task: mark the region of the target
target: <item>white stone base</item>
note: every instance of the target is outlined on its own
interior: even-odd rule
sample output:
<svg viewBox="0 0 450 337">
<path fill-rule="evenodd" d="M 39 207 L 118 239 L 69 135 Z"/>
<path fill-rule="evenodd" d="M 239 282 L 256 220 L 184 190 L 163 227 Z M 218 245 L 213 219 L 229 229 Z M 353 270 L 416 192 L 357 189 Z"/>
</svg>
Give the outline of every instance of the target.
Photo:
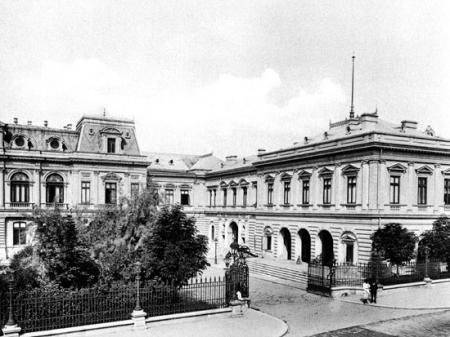
<svg viewBox="0 0 450 337">
<path fill-rule="evenodd" d="M 131 315 L 133 323 L 134 323 L 134 328 L 137 329 L 141 330 L 142 329 L 146 329 L 146 316 L 147 314 L 142 310 L 138 311 L 133 311 Z"/>
<path fill-rule="evenodd" d="M 21 330 L 21 328 L 16 325 L 5 325 L 2 330 L 4 336 L 11 337 L 19 337 L 19 334 Z"/>
</svg>

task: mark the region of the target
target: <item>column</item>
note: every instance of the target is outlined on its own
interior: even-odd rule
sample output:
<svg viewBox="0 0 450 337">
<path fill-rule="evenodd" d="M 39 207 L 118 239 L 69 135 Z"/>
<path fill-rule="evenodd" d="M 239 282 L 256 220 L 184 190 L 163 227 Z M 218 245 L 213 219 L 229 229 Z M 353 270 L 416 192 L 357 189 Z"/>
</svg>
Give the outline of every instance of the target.
<svg viewBox="0 0 450 337">
<path fill-rule="evenodd" d="M 312 204 L 314 208 L 318 208 L 318 204 L 322 204 L 322 196 L 320 195 L 321 187 L 321 180 L 319 176 L 318 175 L 318 167 L 314 167 L 312 171 L 311 177 L 310 180 L 310 203 Z"/>
<path fill-rule="evenodd" d="M 340 163 L 336 163 L 335 167 L 335 171 L 333 177 L 333 186 L 332 184 L 334 199 L 332 202 L 333 204 L 334 202 L 336 210 L 341 208 L 342 196 L 343 195 L 342 186 L 343 185 L 341 173 L 341 167 Z"/>
<path fill-rule="evenodd" d="M 100 204 L 100 200 L 99 195 L 100 191 L 99 182 L 99 172 L 97 171 L 93 173 L 92 184 L 92 189 L 91 202 L 95 205 L 96 205 Z M 104 203 L 103 201 L 102 204 Z"/>
<path fill-rule="evenodd" d="M 441 168 L 440 164 L 435 164 L 434 166 L 434 170 L 433 174 L 434 182 L 433 191 L 431 191 L 431 195 L 429 196 L 434 196 L 434 198 L 429 200 L 433 202 L 433 209 L 437 211 L 440 205 L 444 204 L 443 203 L 443 194 L 444 196 L 443 186 L 444 186 L 441 172 Z"/>
<path fill-rule="evenodd" d="M 5 178 L 6 172 L 5 168 L 2 168 L 1 171 L 1 184 L 0 189 L 1 187 L 0 196 L 0 204 L 4 209 L 5 205 Z M 0 229 L 1 231 L 1 227 Z"/>
<path fill-rule="evenodd" d="M 414 181 L 414 163 L 409 161 L 408 166 L 407 185 L 405 191 L 406 191 L 406 195 L 402 193 L 402 186 L 400 187 L 401 199 L 404 195 L 407 205 L 407 209 L 412 209 L 413 205 L 413 204 L 417 204 L 417 194 Z"/>
<path fill-rule="evenodd" d="M 368 199 L 369 209 L 373 209 L 372 210 L 377 208 L 378 184 L 378 168 L 377 161 L 373 160 L 369 161 L 369 178 Z"/>
</svg>

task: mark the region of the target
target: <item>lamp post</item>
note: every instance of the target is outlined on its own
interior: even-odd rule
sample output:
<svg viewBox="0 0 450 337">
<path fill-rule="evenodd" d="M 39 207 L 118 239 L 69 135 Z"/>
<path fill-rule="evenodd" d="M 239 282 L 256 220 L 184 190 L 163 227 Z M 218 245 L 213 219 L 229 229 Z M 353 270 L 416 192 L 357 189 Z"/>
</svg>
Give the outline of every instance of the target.
<svg viewBox="0 0 450 337">
<path fill-rule="evenodd" d="M 137 311 L 141 311 L 142 309 L 140 305 L 140 288 L 141 270 L 142 265 L 139 261 L 135 263 L 136 282 L 136 305 L 134 310 Z"/>
<path fill-rule="evenodd" d="M 431 249 L 429 248 L 431 247 L 425 246 L 424 250 L 425 256 L 425 280 L 427 283 L 430 279 L 428 274 L 428 270 L 429 256 Z"/>
<path fill-rule="evenodd" d="M 218 241 L 216 237 L 214 240 L 215 249 L 214 262 L 216 265 L 217 263 L 217 249 Z"/>
<path fill-rule="evenodd" d="M 6 276 L 8 284 L 9 296 L 9 315 L 8 320 L 6 324 L 8 326 L 15 326 L 16 324 L 13 314 L 13 298 L 14 278 L 14 273 L 12 269 L 8 266 L 6 270 Z"/>
</svg>

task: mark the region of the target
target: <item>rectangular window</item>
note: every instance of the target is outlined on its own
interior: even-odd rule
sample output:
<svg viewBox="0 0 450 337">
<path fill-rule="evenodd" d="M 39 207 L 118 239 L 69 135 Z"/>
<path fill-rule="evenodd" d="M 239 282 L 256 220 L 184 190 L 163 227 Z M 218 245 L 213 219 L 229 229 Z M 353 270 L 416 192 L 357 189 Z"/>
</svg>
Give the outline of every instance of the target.
<svg viewBox="0 0 450 337">
<path fill-rule="evenodd" d="M 272 238 L 271 236 L 267 236 L 266 239 L 266 250 L 271 251 L 272 249 Z"/>
<path fill-rule="evenodd" d="M 391 176 L 390 179 L 390 203 L 393 204 L 399 204 L 400 202 L 400 177 L 398 176 Z"/>
<path fill-rule="evenodd" d="M 212 207 L 213 199 L 212 201 L 213 197 L 212 190 L 211 188 L 208 192 L 209 192 L 209 207 Z"/>
<path fill-rule="evenodd" d="M 284 189 L 283 200 L 285 205 L 287 205 L 289 204 L 290 190 L 290 183 L 289 181 L 285 181 L 284 184 Z"/>
<path fill-rule="evenodd" d="M 137 198 L 139 194 L 139 183 L 131 183 L 130 189 L 131 194 L 131 198 Z"/>
<path fill-rule="evenodd" d="M 117 202 L 117 184 L 115 183 L 105 183 L 105 204 L 116 204 Z"/>
<path fill-rule="evenodd" d="M 323 204 L 331 204 L 331 178 L 324 178 L 323 181 Z"/>
<path fill-rule="evenodd" d="M 81 203 L 84 204 L 89 204 L 90 202 L 90 182 L 88 182 L 84 181 L 86 182 L 81 182 Z"/>
<path fill-rule="evenodd" d="M 188 206 L 190 203 L 190 197 L 189 190 L 181 190 L 181 195 L 180 199 L 181 205 L 183 205 Z"/>
<path fill-rule="evenodd" d="M 356 177 L 347 177 L 347 203 L 350 204 L 356 203 Z"/>
<path fill-rule="evenodd" d="M 115 153 L 116 145 L 116 139 L 114 138 L 107 138 L 107 153 Z"/>
<path fill-rule="evenodd" d="M 302 183 L 302 204 L 309 204 L 310 200 L 310 181 L 308 180 L 303 180 Z"/>
<path fill-rule="evenodd" d="M 354 249 L 354 245 L 349 243 L 347 243 L 346 246 L 346 263 L 353 264 Z"/>
<path fill-rule="evenodd" d="M 425 177 L 419 177 L 418 180 L 418 204 L 421 205 L 426 205 L 427 203 L 427 178 Z"/>
<path fill-rule="evenodd" d="M 216 204 L 216 189 L 214 189 L 213 192 L 213 205 L 215 208 Z"/>
<path fill-rule="evenodd" d="M 444 182 L 444 204 L 446 205 L 450 205 L 450 179 L 445 179 Z"/>
<path fill-rule="evenodd" d="M 26 244 L 26 223 L 24 222 L 14 222 L 13 225 L 13 245 L 22 245 Z"/>
<path fill-rule="evenodd" d="M 268 187 L 267 201 L 268 205 L 272 205 L 273 203 L 273 183 L 268 183 L 267 187 Z"/>
<path fill-rule="evenodd" d="M 254 206 L 257 207 L 258 199 L 258 187 L 256 183 L 254 186 L 254 187 L 255 196 L 254 201 L 255 199 Z"/>
<path fill-rule="evenodd" d="M 247 205 L 247 187 L 244 187 L 242 188 L 243 192 L 243 206 L 246 207 Z"/>
<path fill-rule="evenodd" d="M 166 189 L 165 192 L 166 203 L 171 205 L 174 204 L 174 190 L 172 189 Z"/>
<path fill-rule="evenodd" d="M 226 207 L 227 205 L 227 189 L 223 189 L 223 206 Z"/>
<path fill-rule="evenodd" d="M 237 198 L 237 190 L 236 188 L 232 188 L 232 205 L 235 206 L 236 206 Z"/>
</svg>

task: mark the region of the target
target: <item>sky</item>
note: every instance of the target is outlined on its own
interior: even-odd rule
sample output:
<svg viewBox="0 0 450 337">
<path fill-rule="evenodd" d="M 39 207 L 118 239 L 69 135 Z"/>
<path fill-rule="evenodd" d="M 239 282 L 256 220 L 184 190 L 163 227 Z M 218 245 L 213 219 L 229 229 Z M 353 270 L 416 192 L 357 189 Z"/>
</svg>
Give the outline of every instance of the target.
<svg viewBox="0 0 450 337">
<path fill-rule="evenodd" d="M 450 1 L 340 1 L 190 0 L 65 1 L 1 0 L 0 8 L 0 120 L 10 124 L 15 116 L 24 124 L 28 121 L 41 126 L 46 119 L 52 127 L 74 124 L 85 114 L 102 114 L 105 109 L 108 117 L 125 117 L 134 119 L 141 151 L 195 154 L 213 153 L 222 158 L 228 155 L 254 155 L 259 148 L 275 150 L 326 130 L 330 121 L 338 121 L 348 117 L 351 91 L 351 56 L 355 54 L 355 113 L 360 114 L 377 110 L 381 118 L 398 123 L 405 119 L 417 121 L 422 130 L 429 124 L 442 137 L 450 138 Z"/>
</svg>

